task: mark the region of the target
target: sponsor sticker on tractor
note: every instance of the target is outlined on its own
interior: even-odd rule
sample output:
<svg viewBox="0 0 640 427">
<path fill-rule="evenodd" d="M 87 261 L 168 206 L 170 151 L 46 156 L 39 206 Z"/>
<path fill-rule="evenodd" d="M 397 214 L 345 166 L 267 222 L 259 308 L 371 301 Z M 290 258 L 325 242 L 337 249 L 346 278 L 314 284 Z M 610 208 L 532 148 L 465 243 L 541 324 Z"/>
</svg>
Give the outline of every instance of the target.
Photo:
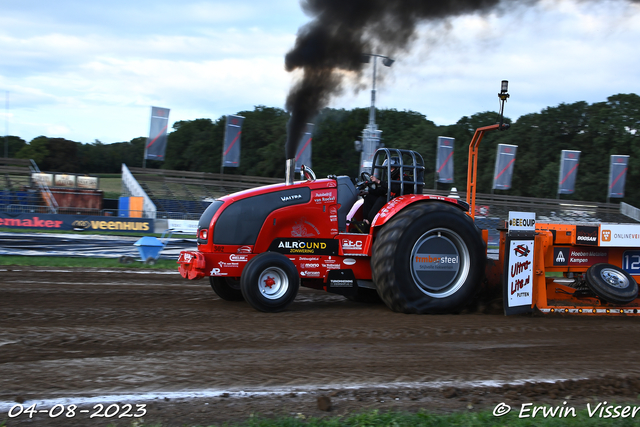
<svg viewBox="0 0 640 427">
<path fill-rule="evenodd" d="M 422 286 L 429 289 L 445 289 L 456 280 L 462 265 L 457 247 L 449 238 L 435 234 L 424 236 L 417 241 L 411 254 L 411 273 L 415 280 Z"/>
<path fill-rule="evenodd" d="M 312 198 L 315 204 L 335 204 L 337 199 L 337 190 L 333 189 L 334 190 L 330 190 L 314 191 L 312 194 Z"/>
<path fill-rule="evenodd" d="M 509 212 L 508 227 L 509 233 L 516 232 L 535 232 L 535 213 L 529 212 Z"/>
<path fill-rule="evenodd" d="M 640 250 L 628 250 L 623 253 L 622 262 L 622 268 L 628 273 L 634 275 L 640 275 Z"/>
<path fill-rule="evenodd" d="M 599 228 L 596 226 L 582 226 L 578 225 L 576 228 L 576 244 L 581 245 L 598 246 L 599 242 L 598 235 Z"/>
<path fill-rule="evenodd" d="M 277 252 L 284 254 L 319 255 L 338 255 L 338 241 L 331 239 L 307 239 L 303 238 L 299 239 L 291 238 L 279 238 L 273 240 L 269 248 L 270 251 Z"/>
<path fill-rule="evenodd" d="M 509 307 L 522 306 L 528 306 L 532 305 L 533 291 L 533 240 L 510 240 L 507 292 L 508 304 Z"/>
<path fill-rule="evenodd" d="M 595 248 L 593 249 L 585 249 L 570 247 L 554 247 L 553 262 L 553 266 L 590 266 L 599 263 L 608 263 L 608 250 Z"/>
<path fill-rule="evenodd" d="M 613 247 L 640 247 L 640 225 L 634 224 L 600 224 L 600 246 Z"/>
<path fill-rule="evenodd" d="M 414 263 L 415 269 L 421 271 L 456 271 L 459 263 L 459 256 L 453 256 L 450 254 L 418 254 L 415 256 Z"/>
</svg>

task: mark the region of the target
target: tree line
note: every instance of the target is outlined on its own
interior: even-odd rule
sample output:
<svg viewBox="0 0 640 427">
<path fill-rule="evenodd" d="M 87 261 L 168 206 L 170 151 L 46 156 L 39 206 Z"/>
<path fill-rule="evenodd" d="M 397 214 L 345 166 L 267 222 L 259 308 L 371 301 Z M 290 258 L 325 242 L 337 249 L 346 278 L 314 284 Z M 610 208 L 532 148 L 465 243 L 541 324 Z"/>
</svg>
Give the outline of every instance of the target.
<svg viewBox="0 0 640 427">
<path fill-rule="evenodd" d="M 630 155 L 624 201 L 640 207 L 640 192 L 635 185 L 640 175 L 640 96 L 633 94 L 619 94 L 608 97 L 607 101 L 590 104 L 583 101 L 546 108 L 540 112 L 524 115 L 511 124 L 509 131 L 487 133 L 481 143 L 478 160 L 478 192 L 491 193 L 497 143 L 518 145 L 511 189 L 495 193 L 532 197 L 555 198 L 557 194 L 561 150 L 579 150 L 581 154 L 574 195 L 561 195 L 562 199 L 606 202 L 610 155 Z M 454 166 L 454 186 L 466 190 L 468 145 L 476 128 L 497 123 L 498 113 L 485 112 L 463 117 L 454 125 L 438 126 L 417 111 L 377 110 L 376 119 L 386 147 L 414 149 L 423 155 L 426 165 L 425 188 L 433 188 L 434 179 L 437 136 L 455 137 Z M 85 144 L 60 138 L 37 137 L 28 143 L 18 137 L 8 136 L 9 157 L 34 159 L 42 171 L 93 174 L 120 173 L 122 163 L 137 167 L 142 167 L 144 148 L 147 138 L 139 137 L 127 142 L 104 144 L 99 141 Z M 354 141 L 361 139 L 362 130 L 368 121 L 369 108 L 348 110 L 327 108 L 322 110 L 315 121 L 312 146 L 312 167 L 319 177 L 332 174 L 357 177 L 360 155 L 354 148 Z M 241 138 L 241 160 L 238 168 L 225 168 L 223 173 L 284 178 L 286 127 L 290 114 L 279 108 L 256 106 L 254 110 L 235 113 L 245 117 Z M 225 123 L 225 118 L 221 117 L 214 121 L 206 118 L 175 122 L 169 136 L 164 162 L 147 160 L 145 167 L 220 173 Z"/>
</svg>

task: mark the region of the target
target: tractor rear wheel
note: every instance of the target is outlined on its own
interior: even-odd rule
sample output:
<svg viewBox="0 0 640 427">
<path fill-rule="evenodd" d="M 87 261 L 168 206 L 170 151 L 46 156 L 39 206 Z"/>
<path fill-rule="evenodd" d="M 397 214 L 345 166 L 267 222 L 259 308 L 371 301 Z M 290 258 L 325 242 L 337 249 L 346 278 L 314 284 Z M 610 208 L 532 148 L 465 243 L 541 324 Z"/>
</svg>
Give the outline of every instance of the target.
<svg viewBox="0 0 640 427">
<path fill-rule="evenodd" d="M 258 255 L 250 260 L 244 268 L 240 281 L 241 292 L 247 302 L 257 310 L 265 312 L 276 312 L 284 310 L 295 298 L 299 289 L 299 277 L 295 265 L 285 256 L 279 253 L 267 252 Z"/>
<path fill-rule="evenodd" d="M 372 275 L 380 297 L 390 309 L 397 312 L 423 314 L 430 313 L 457 313 L 471 303 L 476 296 L 484 276 L 486 260 L 486 249 L 479 230 L 471 218 L 456 207 L 442 202 L 427 202 L 409 207 L 397 214 L 378 234 L 372 250 Z"/>
<path fill-rule="evenodd" d="M 210 276 L 210 283 L 213 290 L 221 299 L 228 301 L 243 301 L 244 299 L 240 287 L 240 282 L 238 279 L 227 277 L 220 277 Z"/>
<path fill-rule="evenodd" d="M 603 263 L 598 263 L 589 267 L 585 274 L 587 286 L 598 296 L 608 302 L 616 304 L 627 304 L 635 300 L 638 296 L 638 285 L 634 278 L 625 271 L 614 265 Z"/>
</svg>

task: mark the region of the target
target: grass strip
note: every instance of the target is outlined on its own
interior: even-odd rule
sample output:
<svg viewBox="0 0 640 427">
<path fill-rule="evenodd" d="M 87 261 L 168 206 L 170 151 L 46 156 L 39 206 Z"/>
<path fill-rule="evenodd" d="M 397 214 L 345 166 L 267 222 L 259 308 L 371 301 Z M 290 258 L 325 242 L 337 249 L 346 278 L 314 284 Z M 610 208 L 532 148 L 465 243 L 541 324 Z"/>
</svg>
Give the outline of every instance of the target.
<svg viewBox="0 0 640 427">
<path fill-rule="evenodd" d="M 149 265 L 137 260 L 129 264 L 121 264 L 118 259 L 108 258 L 70 257 L 42 256 L 9 256 L 0 256 L 0 265 L 7 266 L 27 266 L 50 267 L 74 267 L 89 268 L 93 267 L 98 268 L 121 268 L 130 269 L 134 268 L 151 269 L 169 269 L 177 271 L 178 267 L 176 260 L 158 259 L 154 265 Z"/>
<path fill-rule="evenodd" d="M 376 410 L 344 417 L 320 418 L 310 418 L 306 419 L 301 416 L 288 418 L 271 419 L 253 417 L 245 422 L 236 424 L 224 424 L 225 426 L 244 427 L 405 427 L 443 427 L 458 426 L 479 427 L 498 426 L 521 427 L 546 427 L 565 426 L 570 427 L 621 426 L 640 426 L 640 414 L 636 418 L 628 417 L 607 418 L 605 412 L 601 415 L 599 411 L 590 415 L 587 409 L 575 410 L 575 417 L 571 411 L 566 417 L 564 411 L 557 411 L 555 416 L 544 417 L 541 410 L 535 417 L 520 418 L 519 413 L 515 410 L 501 417 L 494 416 L 492 411 L 470 412 L 460 412 L 444 415 L 425 412 L 412 413 L 398 412 L 388 412 L 382 413 Z M 553 407 L 545 406 L 546 408 L 553 409 Z"/>
</svg>

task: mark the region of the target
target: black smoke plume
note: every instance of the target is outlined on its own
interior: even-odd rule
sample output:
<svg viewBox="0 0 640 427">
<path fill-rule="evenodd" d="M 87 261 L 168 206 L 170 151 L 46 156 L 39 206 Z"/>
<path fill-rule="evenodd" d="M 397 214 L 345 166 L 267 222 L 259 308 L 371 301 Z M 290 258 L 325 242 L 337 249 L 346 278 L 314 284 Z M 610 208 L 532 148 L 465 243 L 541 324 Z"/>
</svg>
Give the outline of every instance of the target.
<svg viewBox="0 0 640 427">
<path fill-rule="evenodd" d="M 302 79 L 291 89 L 286 101 L 286 109 L 292 114 L 288 126 L 288 137 L 286 147 L 286 158 L 294 158 L 298 139 L 302 136 L 305 126 L 328 102 L 331 97 L 340 93 L 344 72 L 351 72 L 359 75 L 363 69 L 362 54 L 384 51 L 384 55 L 391 55 L 406 48 L 415 36 L 416 25 L 422 21 L 440 19 L 468 13 L 488 11 L 496 7 L 501 0 L 302 0 L 301 4 L 306 13 L 314 18 L 310 23 L 300 29 L 294 48 L 285 56 L 286 71 L 301 69 L 303 73 Z"/>
<path fill-rule="evenodd" d="M 295 46 L 285 57 L 285 67 L 288 72 L 301 68 L 303 74 L 302 79 L 291 89 L 286 101 L 286 109 L 292 114 L 288 126 L 288 137 L 285 150 L 287 159 L 294 158 L 297 142 L 301 137 L 305 126 L 328 102 L 331 97 L 340 93 L 342 80 L 346 72 L 352 72 L 358 78 L 363 68 L 362 55 L 368 53 L 378 53 L 391 56 L 407 48 L 414 39 L 417 23 L 441 20 L 459 15 L 495 11 L 502 12 L 516 7 L 534 5 L 539 0 L 321 0 L 301 0 L 302 9 L 314 19 L 299 30 Z M 626 0 L 638 4 L 640 0 Z M 582 0 L 597 2 L 604 0 Z"/>
</svg>

